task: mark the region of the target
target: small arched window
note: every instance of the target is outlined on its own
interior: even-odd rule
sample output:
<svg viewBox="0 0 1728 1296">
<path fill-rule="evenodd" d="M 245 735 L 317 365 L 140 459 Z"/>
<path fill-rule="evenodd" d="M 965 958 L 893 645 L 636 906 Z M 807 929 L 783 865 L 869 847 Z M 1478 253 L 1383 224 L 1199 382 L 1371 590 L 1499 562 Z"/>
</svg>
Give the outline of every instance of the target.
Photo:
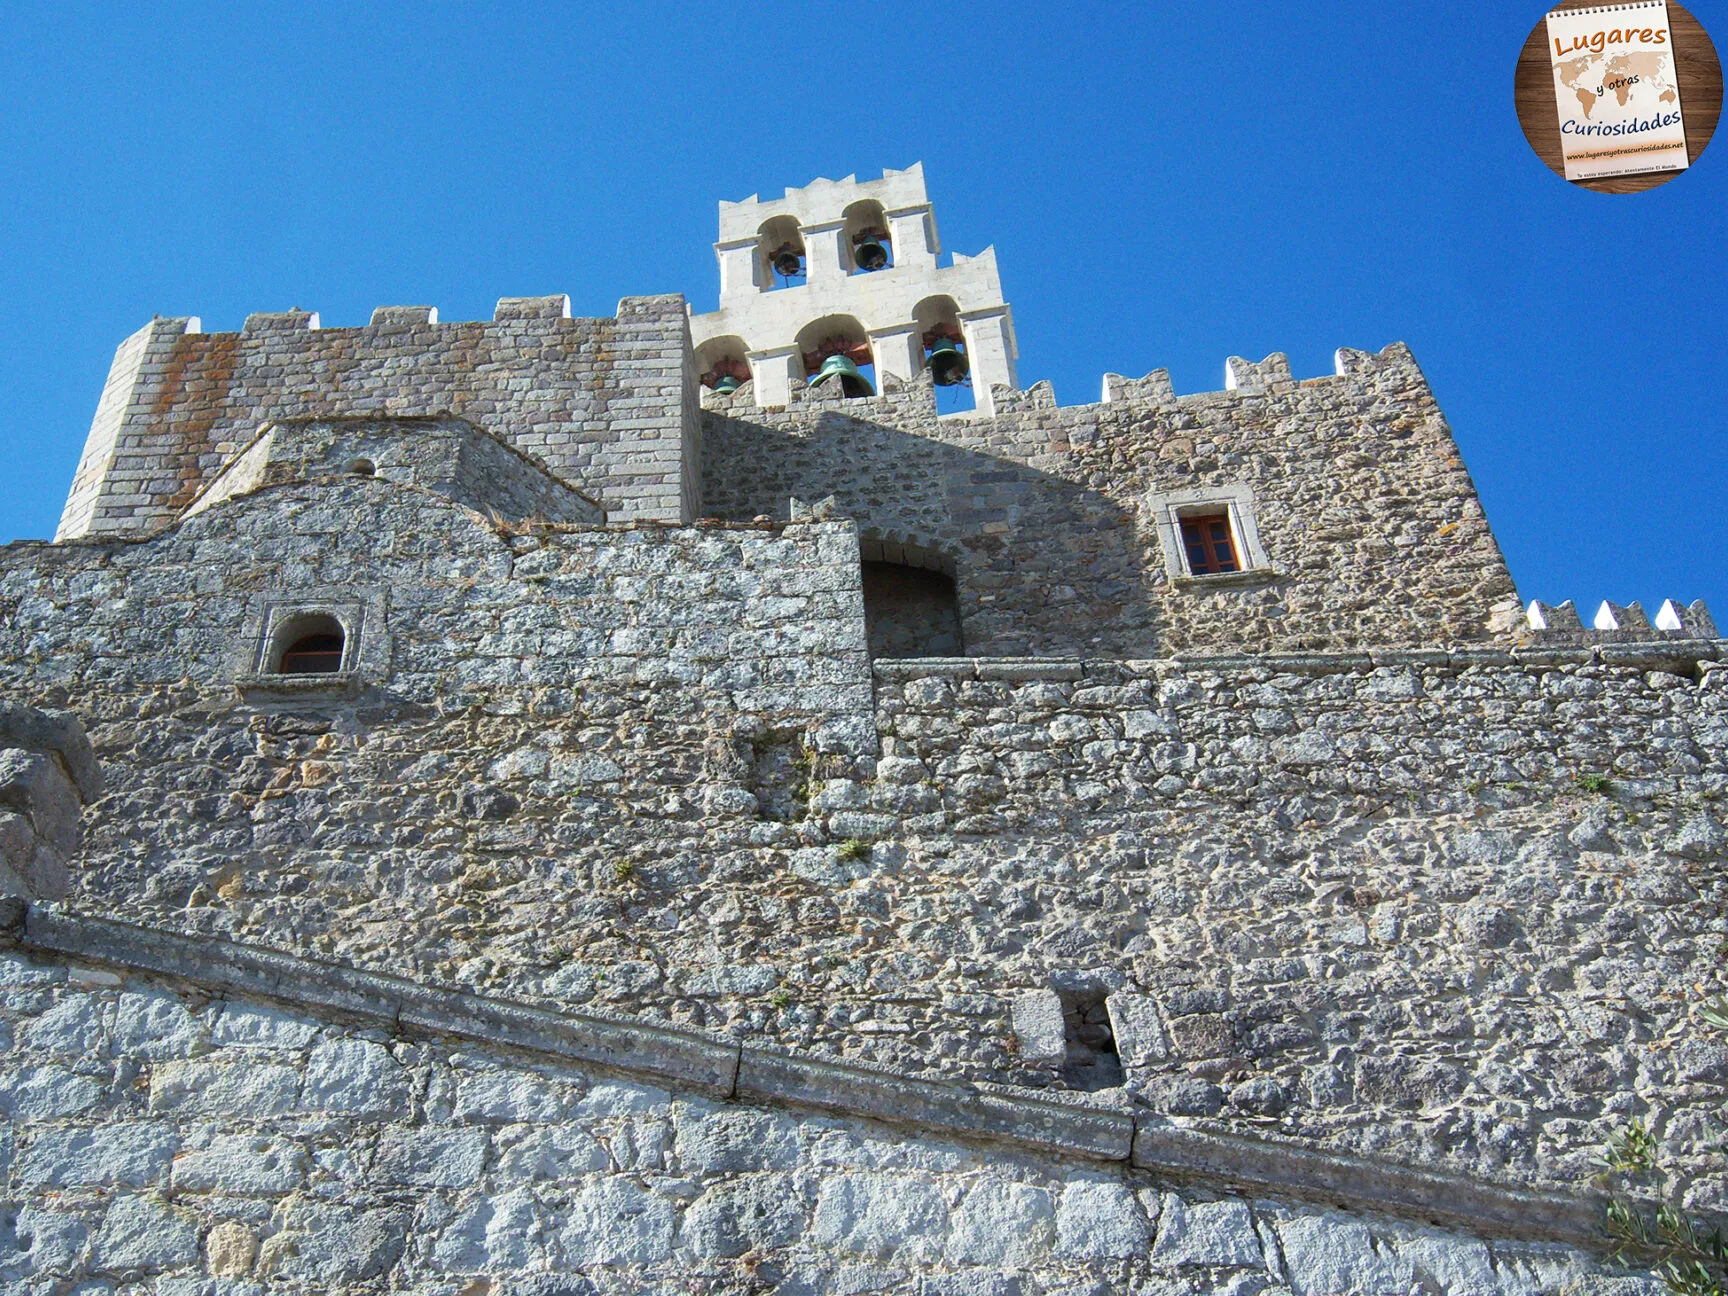
<svg viewBox="0 0 1728 1296">
<path fill-rule="evenodd" d="M 346 637 L 342 624 L 332 616 L 321 614 L 297 618 L 286 627 L 279 641 L 281 645 L 275 671 L 281 674 L 333 674 L 341 671 Z"/>
</svg>

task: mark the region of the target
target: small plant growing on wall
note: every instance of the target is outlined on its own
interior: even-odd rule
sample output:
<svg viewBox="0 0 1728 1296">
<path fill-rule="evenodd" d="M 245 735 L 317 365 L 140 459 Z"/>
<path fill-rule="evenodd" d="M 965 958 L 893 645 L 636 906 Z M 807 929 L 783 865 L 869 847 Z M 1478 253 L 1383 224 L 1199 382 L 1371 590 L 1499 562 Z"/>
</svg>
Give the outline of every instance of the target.
<svg viewBox="0 0 1728 1296">
<path fill-rule="evenodd" d="M 1657 1141 L 1642 1121 L 1635 1118 L 1611 1137 L 1598 1164 L 1604 1165 L 1612 1194 L 1606 1209 L 1606 1230 L 1615 1243 L 1614 1259 L 1622 1264 L 1655 1268 L 1675 1296 L 1728 1296 L 1728 1245 L 1719 1228 L 1706 1232 L 1704 1226 L 1671 1203 L 1661 1203 L 1654 1211 L 1613 1186 L 1613 1180 L 1647 1179 L 1659 1173 Z"/>
</svg>

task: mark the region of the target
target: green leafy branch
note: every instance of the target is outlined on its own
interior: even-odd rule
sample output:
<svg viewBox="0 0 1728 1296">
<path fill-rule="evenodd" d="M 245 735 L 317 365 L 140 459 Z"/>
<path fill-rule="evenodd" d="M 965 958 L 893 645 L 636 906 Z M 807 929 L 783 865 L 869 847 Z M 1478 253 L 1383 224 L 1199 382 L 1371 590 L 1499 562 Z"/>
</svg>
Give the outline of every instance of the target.
<svg viewBox="0 0 1728 1296">
<path fill-rule="evenodd" d="M 1651 1218 L 1625 1199 L 1615 1197 L 1607 1206 L 1607 1226 L 1617 1244 L 1614 1258 L 1621 1264 L 1653 1263 L 1674 1296 L 1728 1296 L 1728 1247 L 1719 1228 L 1705 1235 L 1697 1224 L 1671 1204 L 1663 1204 Z"/>
</svg>

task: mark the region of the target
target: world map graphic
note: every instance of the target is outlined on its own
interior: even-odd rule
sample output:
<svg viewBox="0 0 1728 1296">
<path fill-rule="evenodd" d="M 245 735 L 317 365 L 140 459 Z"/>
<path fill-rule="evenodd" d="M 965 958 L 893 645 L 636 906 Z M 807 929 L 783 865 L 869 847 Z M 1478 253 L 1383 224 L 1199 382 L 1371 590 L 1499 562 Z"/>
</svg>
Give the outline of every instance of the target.
<svg viewBox="0 0 1728 1296">
<path fill-rule="evenodd" d="M 1674 84 L 1670 56 L 1664 52 L 1638 52 L 1585 56 L 1564 61 L 1555 66 L 1556 77 L 1565 87 L 1573 92 L 1587 119 L 1602 97 L 1613 97 L 1622 108 L 1646 85 L 1655 89 L 1657 102 L 1667 104 L 1678 103 L 1678 93 Z"/>
</svg>

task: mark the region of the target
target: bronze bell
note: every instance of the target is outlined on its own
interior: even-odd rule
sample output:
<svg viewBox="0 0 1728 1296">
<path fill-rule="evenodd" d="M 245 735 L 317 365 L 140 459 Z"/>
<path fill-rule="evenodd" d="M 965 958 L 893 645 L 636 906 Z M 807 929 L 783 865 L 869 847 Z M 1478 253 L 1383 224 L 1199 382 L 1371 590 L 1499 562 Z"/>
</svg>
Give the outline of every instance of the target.
<svg viewBox="0 0 1728 1296">
<path fill-rule="evenodd" d="M 773 254 L 771 263 L 774 271 L 782 277 L 789 278 L 802 274 L 804 270 L 803 256 L 789 245 L 784 245 Z"/>
<path fill-rule="evenodd" d="M 812 381 L 813 386 L 837 374 L 843 393 L 847 398 L 869 397 L 875 395 L 874 387 L 863 376 L 855 363 L 843 354 L 833 354 L 826 358 Z"/>
<path fill-rule="evenodd" d="M 859 269 L 867 272 L 882 269 L 888 264 L 888 252 L 876 235 L 862 235 L 854 246 L 854 260 Z"/>
<path fill-rule="evenodd" d="M 935 385 L 950 386 L 964 382 L 969 374 L 969 363 L 964 353 L 960 351 L 952 339 L 944 337 L 937 340 L 932 348 L 927 362 Z"/>
<path fill-rule="evenodd" d="M 721 376 L 712 389 L 719 395 L 730 395 L 739 389 L 742 384 L 739 379 L 729 373 Z"/>
</svg>

